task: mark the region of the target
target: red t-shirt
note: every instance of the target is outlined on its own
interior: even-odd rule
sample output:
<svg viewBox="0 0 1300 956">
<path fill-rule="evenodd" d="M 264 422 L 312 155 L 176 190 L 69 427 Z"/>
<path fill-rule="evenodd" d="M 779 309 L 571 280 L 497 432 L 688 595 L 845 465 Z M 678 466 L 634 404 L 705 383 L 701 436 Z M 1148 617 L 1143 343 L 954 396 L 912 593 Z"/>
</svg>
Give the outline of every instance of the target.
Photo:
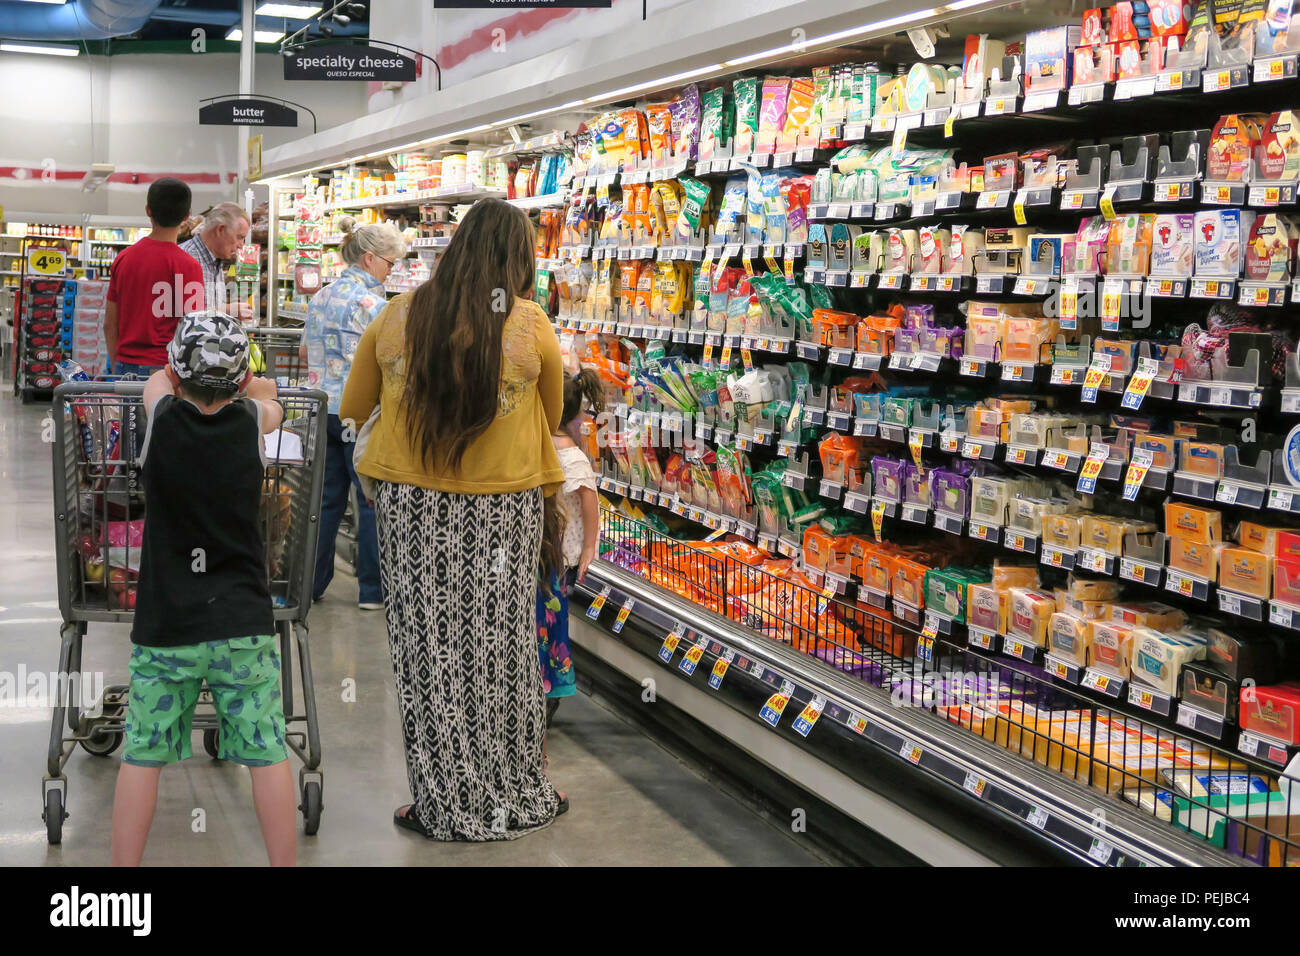
<svg viewBox="0 0 1300 956">
<path fill-rule="evenodd" d="M 114 361 L 153 366 L 165 365 L 167 361 L 166 348 L 173 336 L 179 317 L 189 312 L 202 311 L 204 307 L 204 292 L 202 268 L 196 260 L 176 244 L 145 237 L 123 251 L 113 262 L 107 299 L 117 303 L 118 325 L 118 346 Z"/>
</svg>

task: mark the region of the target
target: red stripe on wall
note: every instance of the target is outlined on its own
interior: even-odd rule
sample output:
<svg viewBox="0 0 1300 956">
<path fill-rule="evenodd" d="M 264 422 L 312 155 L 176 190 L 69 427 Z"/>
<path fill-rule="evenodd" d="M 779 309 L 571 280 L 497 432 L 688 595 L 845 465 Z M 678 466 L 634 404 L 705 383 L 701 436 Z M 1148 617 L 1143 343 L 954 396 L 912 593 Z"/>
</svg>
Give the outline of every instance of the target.
<svg viewBox="0 0 1300 956">
<path fill-rule="evenodd" d="M 117 172 L 108 177 L 110 183 L 148 185 L 160 178 L 169 177 L 178 179 L 190 185 L 216 185 L 233 183 L 237 178 L 237 174 L 232 172 L 221 173 L 213 172 L 187 173 L 152 172 Z M 84 178 L 86 170 L 71 170 L 59 169 L 49 172 L 39 168 L 15 166 L 0 166 L 0 179 L 34 182 L 42 181 L 49 182 L 79 181 Z"/>
<path fill-rule="evenodd" d="M 449 69 L 490 48 L 496 40 L 496 31 L 503 30 L 505 42 L 535 33 L 553 23 L 581 12 L 581 8 L 571 8 L 562 10 L 535 8 L 507 16 L 476 29 L 463 39 L 438 48 L 436 58 L 442 69 Z"/>
</svg>

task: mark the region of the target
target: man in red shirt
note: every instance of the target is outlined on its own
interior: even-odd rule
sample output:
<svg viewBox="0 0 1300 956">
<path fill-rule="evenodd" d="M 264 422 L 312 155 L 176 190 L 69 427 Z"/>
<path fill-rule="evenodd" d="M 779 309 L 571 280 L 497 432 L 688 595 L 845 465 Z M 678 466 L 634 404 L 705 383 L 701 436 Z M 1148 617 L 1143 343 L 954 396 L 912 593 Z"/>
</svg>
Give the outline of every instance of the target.
<svg viewBox="0 0 1300 956">
<path fill-rule="evenodd" d="M 105 340 L 115 373 L 147 376 L 167 364 L 167 345 L 171 341 L 179 318 L 188 313 L 205 310 L 203 272 L 198 262 L 176 244 L 179 228 L 191 210 L 191 190 L 184 182 L 170 177 L 157 179 L 148 189 L 146 211 L 152 223 L 151 233 L 122 252 L 112 265 L 105 319 Z"/>
</svg>

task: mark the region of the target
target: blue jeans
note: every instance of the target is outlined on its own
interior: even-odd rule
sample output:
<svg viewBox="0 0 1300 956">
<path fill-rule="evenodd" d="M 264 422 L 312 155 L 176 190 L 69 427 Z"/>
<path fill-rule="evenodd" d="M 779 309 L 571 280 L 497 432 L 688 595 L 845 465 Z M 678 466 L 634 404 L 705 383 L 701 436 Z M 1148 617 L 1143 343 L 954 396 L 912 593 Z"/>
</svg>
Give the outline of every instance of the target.
<svg viewBox="0 0 1300 956">
<path fill-rule="evenodd" d="M 337 533 L 348 502 L 349 487 L 356 487 L 358 504 L 357 527 L 357 570 L 359 589 L 359 603 L 379 603 L 383 602 L 376 523 L 373 507 L 366 501 L 353 465 L 353 441 L 343 441 L 343 427 L 337 414 L 329 414 L 327 426 L 327 443 L 319 538 L 314 581 L 314 598 L 320 598 L 327 589 L 333 577 Z"/>
<path fill-rule="evenodd" d="M 118 361 L 120 362 L 113 362 L 111 368 L 111 374 L 118 375 L 135 375 L 141 378 L 146 379 L 164 366 L 153 366 L 139 365 Z"/>
</svg>

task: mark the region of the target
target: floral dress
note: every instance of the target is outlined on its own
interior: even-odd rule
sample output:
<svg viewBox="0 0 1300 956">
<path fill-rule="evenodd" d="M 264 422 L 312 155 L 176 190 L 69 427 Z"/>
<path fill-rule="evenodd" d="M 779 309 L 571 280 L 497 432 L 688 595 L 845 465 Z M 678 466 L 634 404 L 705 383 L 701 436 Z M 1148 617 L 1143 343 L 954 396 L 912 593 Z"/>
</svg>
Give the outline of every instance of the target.
<svg viewBox="0 0 1300 956">
<path fill-rule="evenodd" d="M 576 691 L 576 677 L 570 654 L 568 631 L 568 617 L 567 582 L 553 578 L 549 590 L 539 588 L 537 598 L 537 626 L 539 655 L 542 671 L 544 690 L 548 698 L 561 698 L 574 695 Z"/>
</svg>

